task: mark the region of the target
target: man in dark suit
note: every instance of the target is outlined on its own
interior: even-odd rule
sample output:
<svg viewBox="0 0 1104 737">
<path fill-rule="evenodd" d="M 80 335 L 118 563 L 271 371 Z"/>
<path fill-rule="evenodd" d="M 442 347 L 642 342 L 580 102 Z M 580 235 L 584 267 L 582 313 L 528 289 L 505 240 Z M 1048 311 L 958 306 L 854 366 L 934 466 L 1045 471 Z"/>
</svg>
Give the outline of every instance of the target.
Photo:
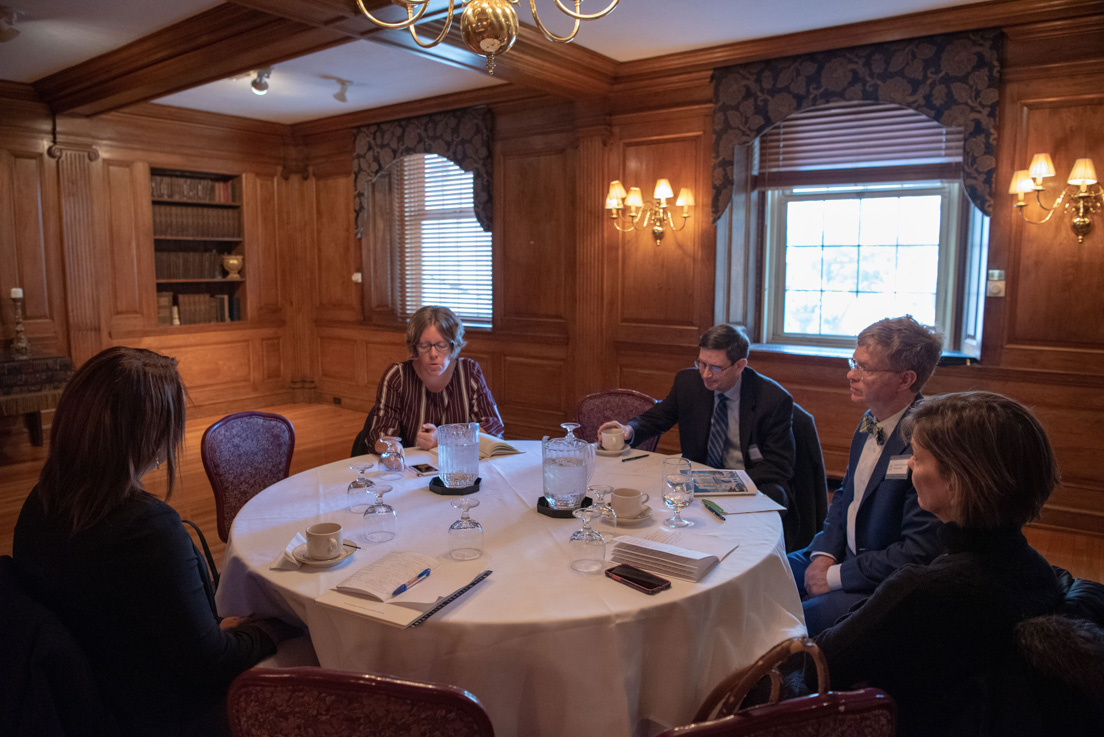
<svg viewBox="0 0 1104 737">
<path fill-rule="evenodd" d="M 701 334 L 696 369 L 685 369 L 679 372 L 667 397 L 624 425 L 613 421 L 603 424 L 599 430 L 616 427 L 624 430 L 626 441 L 635 446 L 678 425 L 683 458 L 717 468 L 744 469 L 762 492 L 789 510 L 793 509 L 790 488 L 794 465 L 795 447 L 792 429 L 793 398 L 779 384 L 747 367 L 749 343 L 744 331 L 731 325 L 720 324 Z M 788 541 L 796 532 L 797 514 L 783 514 L 783 524 Z"/>
<path fill-rule="evenodd" d="M 921 396 L 920 391 L 937 366 L 942 350 L 942 337 L 938 330 L 921 325 L 910 316 L 883 319 L 860 332 L 847 376 L 852 401 L 868 408 L 854 436 L 843 486 L 834 494 L 823 528 L 806 549 L 788 555 L 802 600 L 810 637 L 831 626 L 840 616 L 872 593 L 879 583 L 905 564 L 930 562 L 939 552 L 936 533 L 940 524 L 934 516 L 920 508 L 908 466 L 912 443 L 899 432 L 900 421 Z"/>
</svg>

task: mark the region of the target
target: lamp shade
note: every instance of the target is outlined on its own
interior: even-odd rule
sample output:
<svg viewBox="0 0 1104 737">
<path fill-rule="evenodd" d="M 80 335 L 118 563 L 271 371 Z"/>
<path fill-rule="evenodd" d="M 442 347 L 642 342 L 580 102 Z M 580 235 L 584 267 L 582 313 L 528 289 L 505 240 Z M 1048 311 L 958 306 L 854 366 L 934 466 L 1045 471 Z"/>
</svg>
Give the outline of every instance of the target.
<svg viewBox="0 0 1104 737">
<path fill-rule="evenodd" d="M 1094 184 L 1098 181 L 1093 162 L 1091 158 L 1081 158 L 1076 160 L 1068 179 L 1068 184 L 1082 187 Z"/>
<path fill-rule="evenodd" d="M 1009 194 L 1021 194 L 1033 191 L 1034 184 L 1028 170 L 1017 170 L 1013 175 L 1009 189 Z"/>
<path fill-rule="evenodd" d="M 638 209 L 643 207 L 643 201 L 641 191 L 638 187 L 632 187 L 629 191 L 626 198 L 625 203 L 627 207 Z"/>
<path fill-rule="evenodd" d="M 695 204 L 693 196 L 689 188 L 682 188 L 676 201 L 677 206 L 691 207 Z"/>
<path fill-rule="evenodd" d="M 657 181 L 654 193 L 654 197 L 658 199 L 668 199 L 674 196 L 673 191 L 669 182 L 666 178 L 662 178 Z"/>
<path fill-rule="evenodd" d="M 1030 176 L 1034 179 L 1038 180 L 1044 178 L 1054 176 L 1056 172 L 1050 155 L 1046 153 L 1039 153 L 1034 156 L 1029 168 Z"/>
<path fill-rule="evenodd" d="M 615 180 L 611 182 L 607 198 L 613 198 L 623 200 L 626 196 L 626 191 L 620 180 Z"/>
<path fill-rule="evenodd" d="M 605 209 L 609 210 L 618 209 L 621 207 L 620 202 L 617 198 L 611 196 L 606 198 L 605 205 Z"/>
</svg>

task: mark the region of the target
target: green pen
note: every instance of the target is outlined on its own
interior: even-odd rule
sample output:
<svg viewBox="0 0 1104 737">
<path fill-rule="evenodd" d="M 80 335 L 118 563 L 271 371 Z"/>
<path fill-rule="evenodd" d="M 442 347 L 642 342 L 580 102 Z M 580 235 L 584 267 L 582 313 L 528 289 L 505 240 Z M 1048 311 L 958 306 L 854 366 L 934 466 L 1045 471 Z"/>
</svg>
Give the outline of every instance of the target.
<svg viewBox="0 0 1104 737">
<path fill-rule="evenodd" d="M 702 499 L 702 503 L 707 509 L 710 512 L 721 522 L 726 522 L 723 510 L 715 503 L 708 499 Z"/>
</svg>

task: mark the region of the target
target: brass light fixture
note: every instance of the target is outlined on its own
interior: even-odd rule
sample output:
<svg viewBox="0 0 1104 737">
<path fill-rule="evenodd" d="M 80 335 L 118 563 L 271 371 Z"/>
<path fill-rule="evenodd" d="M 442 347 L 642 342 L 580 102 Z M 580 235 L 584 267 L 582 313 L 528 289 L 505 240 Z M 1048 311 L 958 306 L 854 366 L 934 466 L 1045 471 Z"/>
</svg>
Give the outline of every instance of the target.
<svg viewBox="0 0 1104 737">
<path fill-rule="evenodd" d="M 1008 193 L 1017 197 L 1013 205 L 1025 222 L 1037 225 L 1047 223 L 1065 200 L 1064 210 L 1072 213 L 1071 227 L 1080 244 L 1092 228 L 1091 214 L 1100 212 L 1104 203 L 1104 189 L 1099 185 L 1092 158 L 1078 158 L 1066 181 L 1068 185 L 1050 207 L 1044 205 L 1040 194 L 1044 189 L 1043 180 L 1057 174 L 1049 154 L 1041 153 L 1034 156 L 1028 169 L 1015 171 Z M 1041 220 L 1030 220 L 1025 213 L 1026 204 L 1025 195 L 1034 191 L 1036 204 L 1047 213 Z"/>
<path fill-rule="evenodd" d="M 669 181 L 665 178 L 657 180 L 653 199 L 645 203 L 639 188 L 633 187 L 626 191 L 619 179 L 611 182 L 605 205 L 615 228 L 621 232 L 650 229 L 657 247 L 665 235 L 665 227 L 669 227 L 674 233 L 684 229 L 694 203 L 693 195 L 688 188 L 682 188 L 674 206 L 682 207 L 681 224 L 676 226 L 667 200 L 675 197 Z"/>
<path fill-rule="evenodd" d="M 515 42 L 518 31 L 518 17 L 514 7 L 520 0 L 458 0 L 463 7 L 460 22 L 462 38 L 472 51 L 485 56 L 488 73 L 493 74 L 495 56 L 507 52 Z M 360 11 L 376 25 L 390 29 L 408 29 L 415 42 L 423 48 L 430 48 L 440 43 L 449 33 L 457 0 L 448 0 L 443 27 L 437 37 L 427 42 L 417 36 L 415 25 L 421 20 L 429 5 L 429 0 L 391 0 L 393 4 L 403 6 L 408 14 L 406 20 L 399 22 L 387 22 L 376 18 L 365 6 L 363 0 L 356 0 Z M 529 0 L 534 22 L 546 38 L 553 42 L 568 43 L 575 37 L 582 21 L 599 19 L 609 14 L 621 0 L 611 0 L 606 8 L 598 12 L 589 14 L 580 12 L 582 0 L 573 0 L 574 11 L 561 0 L 553 0 L 558 9 L 574 21 L 572 31 L 563 37 L 553 34 L 542 23 L 536 7 L 536 0 Z"/>
</svg>

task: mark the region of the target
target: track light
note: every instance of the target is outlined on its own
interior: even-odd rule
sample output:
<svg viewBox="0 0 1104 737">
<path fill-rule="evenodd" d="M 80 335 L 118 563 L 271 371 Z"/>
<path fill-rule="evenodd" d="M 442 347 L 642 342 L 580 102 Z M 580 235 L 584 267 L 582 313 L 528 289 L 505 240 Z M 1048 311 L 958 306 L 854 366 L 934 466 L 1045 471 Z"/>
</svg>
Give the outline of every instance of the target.
<svg viewBox="0 0 1104 737">
<path fill-rule="evenodd" d="M 0 43 L 8 42 L 13 40 L 20 35 L 20 30 L 13 26 L 18 16 L 17 12 L 11 8 L 6 6 L 0 6 Z"/>
<path fill-rule="evenodd" d="M 351 81 L 342 79 L 334 79 L 340 86 L 338 92 L 334 93 L 333 98 L 338 101 L 344 103 L 348 103 L 347 94 L 348 87 L 353 84 Z"/>
<path fill-rule="evenodd" d="M 258 95 L 264 95 L 268 92 L 269 86 L 267 79 L 271 75 L 272 71 L 271 67 L 261 69 L 256 72 L 256 76 L 251 85 L 253 92 Z"/>
</svg>

